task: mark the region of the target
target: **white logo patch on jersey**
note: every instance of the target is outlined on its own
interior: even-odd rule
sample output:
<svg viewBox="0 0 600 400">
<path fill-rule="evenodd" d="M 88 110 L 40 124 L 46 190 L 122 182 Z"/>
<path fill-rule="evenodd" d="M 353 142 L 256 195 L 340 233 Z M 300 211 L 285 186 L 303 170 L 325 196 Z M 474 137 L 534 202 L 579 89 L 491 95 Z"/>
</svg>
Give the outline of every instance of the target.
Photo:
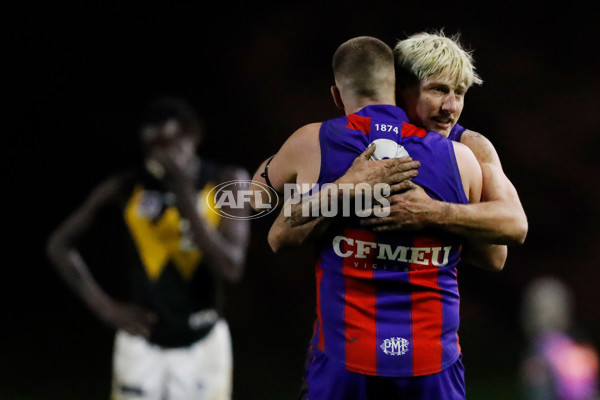
<svg viewBox="0 0 600 400">
<path fill-rule="evenodd" d="M 405 148 L 401 145 L 394 141 L 389 139 L 377 139 L 371 143 L 376 145 L 375 153 L 371 156 L 371 160 L 380 160 L 387 159 L 405 157 L 410 155 Z"/>
<path fill-rule="evenodd" d="M 409 350 L 409 341 L 401 337 L 395 337 L 389 338 L 384 340 L 380 346 L 380 347 L 386 355 L 396 356 L 400 356 L 406 354 Z"/>
</svg>

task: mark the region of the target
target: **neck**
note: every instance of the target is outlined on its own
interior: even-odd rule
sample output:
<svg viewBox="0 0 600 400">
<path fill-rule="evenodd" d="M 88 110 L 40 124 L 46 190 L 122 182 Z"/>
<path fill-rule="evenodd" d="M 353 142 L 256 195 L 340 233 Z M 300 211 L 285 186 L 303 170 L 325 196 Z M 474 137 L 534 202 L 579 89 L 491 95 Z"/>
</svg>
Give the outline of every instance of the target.
<svg viewBox="0 0 600 400">
<path fill-rule="evenodd" d="M 344 103 L 345 107 L 344 110 L 346 115 L 354 114 L 359 111 L 363 108 L 367 106 L 374 105 L 391 105 L 396 106 L 395 98 L 376 98 L 378 99 L 364 98 L 360 97 Z"/>
</svg>

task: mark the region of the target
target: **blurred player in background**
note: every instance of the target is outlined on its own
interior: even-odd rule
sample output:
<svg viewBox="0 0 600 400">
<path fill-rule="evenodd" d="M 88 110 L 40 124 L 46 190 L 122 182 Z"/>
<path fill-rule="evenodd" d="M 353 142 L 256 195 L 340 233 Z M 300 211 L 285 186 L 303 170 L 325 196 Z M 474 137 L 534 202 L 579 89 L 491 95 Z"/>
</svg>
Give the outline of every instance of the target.
<svg viewBox="0 0 600 400">
<path fill-rule="evenodd" d="M 521 375 L 522 394 L 524 400 L 598 400 L 598 353 L 593 343 L 583 337 L 574 322 L 574 300 L 570 289 L 559 279 L 552 277 L 540 277 L 530 283 L 525 292 L 522 304 L 522 326 L 528 342 L 528 352 L 522 364 Z"/>
<path fill-rule="evenodd" d="M 220 182 L 249 179 L 248 173 L 240 167 L 219 165 L 197 156 L 197 150 L 204 134 L 202 124 L 192 107 L 180 98 L 159 98 L 148 107 L 142 120 L 140 134 L 145 164 L 139 168 L 114 175 L 93 190 L 86 201 L 52 233 L 47 246 L 49 257 L 65 281 L 100 319 L 117 330 L 114 345 L 112 399 L 167 399 L 172 400 L 231 399 L 233 359 L 229 327 L 222 314 L 223 279 L 234 283 L 242 277 L 249 234 L 249 221 L 242 219 L 249 212 L 244 208 L 225 210 L 240 219 L 221 218 L 207 207 L 206 197 L 209 190 Z M 78 246 L 87 233 L 103 222 L 99 217 L 107 208 L 119 214 L 129 249 L 128 299 L 121 301 L 109 295 L 93 276 Z M 114 238 L 122 238 L 116 231 Z"/>
</svg>

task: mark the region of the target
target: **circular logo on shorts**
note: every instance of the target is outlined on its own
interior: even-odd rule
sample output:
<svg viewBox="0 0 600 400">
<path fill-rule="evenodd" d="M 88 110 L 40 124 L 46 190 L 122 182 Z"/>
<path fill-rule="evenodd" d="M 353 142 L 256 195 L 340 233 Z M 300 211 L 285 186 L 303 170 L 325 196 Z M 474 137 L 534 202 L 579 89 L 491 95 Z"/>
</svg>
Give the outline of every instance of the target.
<svg viewBox="0 0 600 400">
<path fill-rule="evenodd" d="M 279 197 L 277 192 L 266 184 L 250 181 L 252 180 L 234 180 L 221 183 L 212 188 L 208 193 L 206 197 L 206 203 L 209 209 L 224 218 L 246 220 L 259 218 L 268 215 L 276 209 L 279 203 Z M 255 213 L 249 215 L 239 212 L 250 206 L 254 202 Z"/>
</svg>

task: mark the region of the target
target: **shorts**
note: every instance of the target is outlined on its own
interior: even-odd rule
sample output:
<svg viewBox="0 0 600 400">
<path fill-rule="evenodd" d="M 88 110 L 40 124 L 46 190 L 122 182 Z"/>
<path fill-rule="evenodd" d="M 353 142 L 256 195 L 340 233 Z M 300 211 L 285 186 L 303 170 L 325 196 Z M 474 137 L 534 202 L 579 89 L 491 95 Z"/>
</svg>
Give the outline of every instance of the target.
<svg viewBox="0 0 600 400">
<path fill-rule="evenodd" d="M 200 340 L 188 347 L 176 348 L 163 348 L 147 342 L 143 337 L 132 335 L 123 331 L 118 331 L 115 338 L 113 365 L 112 400 L 160 400 L 164 399 L 175 400 L 230 400 L 232 389 L 232 354 L 231 339 L 228 324 L 223 320 L 219 320 L 208 334 Z"/>
<path fill-rule="evenodd" d="M 328 359 L 326 355 L 312 345 L 309 353 L 310 357 L 307 364 L 300 399 L 305 400 L 447 400 L 465 400 L 466 396 L 464 376 L 464 368 L 460 357 L 455 364 L 438 373 L 429 375 L 413 377 L 392 377 L 370 376 L 349 371 L 337 362 Z"/>
</svg>

